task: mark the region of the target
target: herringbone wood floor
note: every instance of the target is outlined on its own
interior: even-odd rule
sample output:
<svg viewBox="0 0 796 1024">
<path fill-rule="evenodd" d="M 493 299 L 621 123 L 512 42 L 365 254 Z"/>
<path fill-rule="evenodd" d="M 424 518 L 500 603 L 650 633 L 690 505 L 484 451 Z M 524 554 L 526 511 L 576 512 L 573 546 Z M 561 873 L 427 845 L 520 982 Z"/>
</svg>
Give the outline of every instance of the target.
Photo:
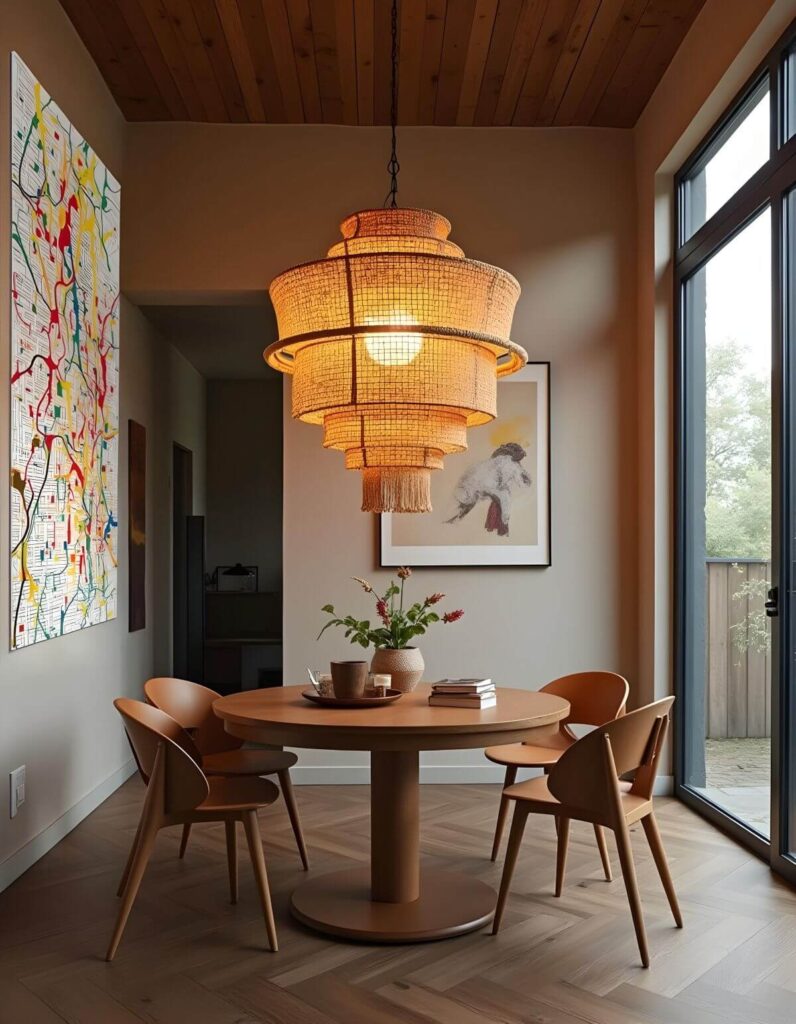
<svg viewBox="0 0 796 1024">
<path fill-rule="evenodd" d="M 117 903 L 113 894 L 136 823 L 144 787 L 134 778 L 0 897 L 0 1023 L 5 1024 L 131 1024 L 142 1021 L 172 1024 L 526 1024 L 789 1024 L 796 1022 L 796 894 L 759 862 L 674 800 L 658 801 L 658 815 L 686 922 L 685 931 L 675 931 L 640 828 L 632 834 L 653 959 L 650 971 L 641 969 L 621 880 L 604 883 L 590 827 L 573 826 L 567 887 L 561 900 L 553 898 L 554 832 L 551 820 L 531 819 L 503 929 L 496 939 L 483 932 L 439 943 L 406 947 L 369 947 L 330 941 L 301 928 L 288 914 L 288 893 L 303 876 L 281 801 L 261 814 L 261 823 L 279 927 L 280 953 L 269 954 L 250 869 L 241 856 L 240 904 L 228 905 L 223 826 L 195 827 L 186 861 L 176 859 L 179 828 L 162 833 L 115 963 L 102 962 Z M 493 786 L 423 786 L 423 853 L 496 884 L 501 868 L 488 861 L 498 790 Z M 368 789 L 364 787 L 299 787 L 297 791 L 314 873 L 368 859 Z"/>
</svg>

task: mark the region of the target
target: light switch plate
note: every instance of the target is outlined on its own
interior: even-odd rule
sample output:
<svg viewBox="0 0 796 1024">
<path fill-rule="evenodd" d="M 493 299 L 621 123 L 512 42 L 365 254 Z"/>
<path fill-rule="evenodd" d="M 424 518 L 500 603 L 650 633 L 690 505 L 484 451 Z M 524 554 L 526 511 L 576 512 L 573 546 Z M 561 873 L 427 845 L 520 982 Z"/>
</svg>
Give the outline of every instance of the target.
<svg viewBox="0 0 796 1024">
<path fill-rule="evenodd" d="M 22 765 L 10 772 L 10 818 L 16 816 L 18 809 L 25 801 L 26 766 Z"/>
</svg>

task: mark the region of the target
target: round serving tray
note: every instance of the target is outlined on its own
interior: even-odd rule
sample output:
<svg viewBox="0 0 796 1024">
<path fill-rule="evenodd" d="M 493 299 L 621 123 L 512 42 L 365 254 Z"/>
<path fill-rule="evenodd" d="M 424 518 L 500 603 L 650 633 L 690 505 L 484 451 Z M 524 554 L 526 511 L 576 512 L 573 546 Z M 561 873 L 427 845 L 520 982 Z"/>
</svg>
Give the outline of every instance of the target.
<svg viewBox="0 0 796 1024">
<path fill-rule="evenodd" d="M 302 696 L 309 701 L 326 707 L 349 708 L 368 708 L 387 705 L 396 701 L 403 695 L 402 691 L 391 689 L 387 690 L 386 696 L 380 697 L 368 697 L 339 699 L 335 697 L 322 696 L 312 689 L 302 691 Z"/>
</svg>

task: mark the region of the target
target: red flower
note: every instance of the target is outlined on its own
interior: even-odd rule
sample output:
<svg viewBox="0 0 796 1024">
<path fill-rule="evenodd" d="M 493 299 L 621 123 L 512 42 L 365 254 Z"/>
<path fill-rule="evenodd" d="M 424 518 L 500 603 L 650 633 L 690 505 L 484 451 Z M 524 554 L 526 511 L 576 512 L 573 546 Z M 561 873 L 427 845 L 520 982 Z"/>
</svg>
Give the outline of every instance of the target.
<svg viewBox="0 0 796 1024">
<path fill-rule="evenodd" d="M 462 609 L 454 610 L 455 611 L 448 612 L 443 615 L 442 619 L 444 623 L 450 623 L 454 622 L 458 620 L 463 616 L 464 612 Z"/>
<path fill-rule="evenodd" d="M 442 600 L 446 595 L 442 593 L 437 592 L 429 596 L 426 600 L 427 605 L 433 605 L 437 603 Z"/>
<path fill-rule="evenodd" d="M 376 605 L 376 610 L 383 622 L 385 626 L 389 626 L 390 622 L 390 618 L 387 605 L 383 599 L 378 599 Z"/>
</svg>

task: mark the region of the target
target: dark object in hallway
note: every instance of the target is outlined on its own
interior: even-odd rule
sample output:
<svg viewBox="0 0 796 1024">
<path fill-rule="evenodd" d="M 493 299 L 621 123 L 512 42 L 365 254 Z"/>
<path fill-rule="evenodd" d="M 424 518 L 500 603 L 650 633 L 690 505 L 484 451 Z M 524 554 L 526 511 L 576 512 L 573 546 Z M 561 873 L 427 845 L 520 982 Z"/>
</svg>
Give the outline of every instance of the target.
<svg viewBox="0 0 796 1024">
<path fill-rule="evenodd" d="M 145 629 L 146 623 L 146 428 L 130 418 L 128 422 L 128 503 L 129 601 L 129 632 Z"/>
</svg>

